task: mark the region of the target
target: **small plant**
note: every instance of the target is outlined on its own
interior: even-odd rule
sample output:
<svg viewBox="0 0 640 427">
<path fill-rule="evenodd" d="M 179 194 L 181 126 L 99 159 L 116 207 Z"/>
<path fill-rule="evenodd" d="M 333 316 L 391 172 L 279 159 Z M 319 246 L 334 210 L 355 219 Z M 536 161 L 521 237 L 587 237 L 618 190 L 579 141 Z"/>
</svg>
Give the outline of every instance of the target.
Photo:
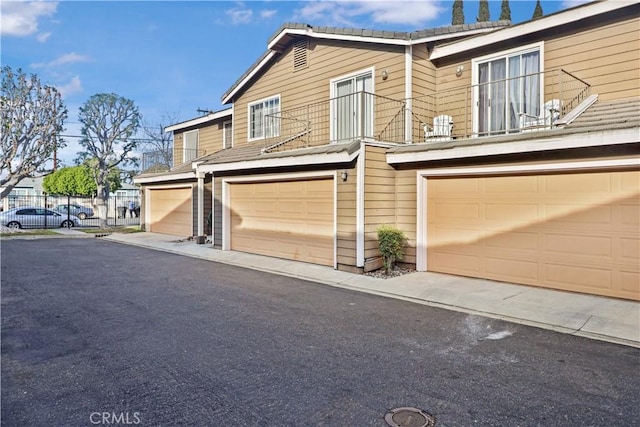
<svg viewBox="0 0 640 427">
<path fill-rule="evenodd" d="M 396 260 L 402 258 L 404 254 L 403 249 L 407 241 L 407 239 L 402 231 L 392 226 L 386 225 L 382 225 L 377 229 L 377 233 L 379 244 L 379 249 L 383 259 L 383 264 L 386 275 L 393 269 Z"/>
</svg>

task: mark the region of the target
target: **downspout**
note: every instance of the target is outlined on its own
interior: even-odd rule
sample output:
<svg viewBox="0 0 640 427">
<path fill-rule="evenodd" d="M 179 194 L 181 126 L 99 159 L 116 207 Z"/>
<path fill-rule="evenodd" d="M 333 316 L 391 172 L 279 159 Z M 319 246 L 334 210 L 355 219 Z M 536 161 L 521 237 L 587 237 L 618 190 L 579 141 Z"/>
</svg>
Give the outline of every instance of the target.
<svg viewBox="0 0 640 427">
<path fill-rule="evenodd" d="M 360 152 L 357 159 L 356 166 L 357 170 L 356 189 L 356 267 L 364 267 L 365 263 L 365 255 L 364 251 L 365 241 L 365 212 L 364 207 L 365 191 L 365 160 L 366 144 L 362 141 L 360 144 Z"/>
<path fill-rule="evenodd" d="M 413 65 L 412 56 L 412 45 L 407 45 L 405 48 L 405 103 L 406 101 L 405 110 L 405 143 L 409 144 L 413 142 L 412 127 L 412 99 L 413 95 L 412 90 L 412 63 Z"/>
<path fill-rule="evenodd" d="M 205 174 L 201 172 L 196 172 L 197 180 L 197 225 L 198 231 L 197 240 L 197 244 L 205 244 L 206 238 L 204 231 L 204 182 Z"/>
</svg>

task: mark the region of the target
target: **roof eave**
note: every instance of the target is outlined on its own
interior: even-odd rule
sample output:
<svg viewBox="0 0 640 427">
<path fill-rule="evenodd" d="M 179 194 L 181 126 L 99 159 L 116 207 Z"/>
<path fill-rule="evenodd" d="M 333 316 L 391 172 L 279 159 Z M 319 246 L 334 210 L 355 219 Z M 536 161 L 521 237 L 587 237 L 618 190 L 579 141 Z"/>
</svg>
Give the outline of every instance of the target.
<svg viewBox="0 0 640 427">
<path fill-rule="evenodd" d="M 514 38 L 520 37 L 570 23 L 627 7 L 638 3 L 637 0 L 616 0 L 590 3 L 547 16 L 496 31 L 489 34 L 478 36 L 471 39 L 463 40 L 443 46 L 436 46 L 430 56 L 430 60 L 434 60 L 469 51 Z"/>
</svg>

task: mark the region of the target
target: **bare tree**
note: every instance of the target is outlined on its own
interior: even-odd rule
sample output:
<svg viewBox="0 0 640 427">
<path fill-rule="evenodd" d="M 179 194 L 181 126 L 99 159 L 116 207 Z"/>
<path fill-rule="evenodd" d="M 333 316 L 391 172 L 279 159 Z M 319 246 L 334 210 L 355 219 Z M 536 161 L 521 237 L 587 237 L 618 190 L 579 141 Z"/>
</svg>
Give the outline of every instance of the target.
<svg viewBox="0 0 640 427">
<path fill-rule="evenodd" d="M 171 169 L 173 162 L 173 137 L 171 132 L 165 132 L 165 128 L 170 125 L 177 122 L 177 115 L 172 115 L 166 114 L 162 116 L 160 123 L 152 125 L 146 123 L 142 126 L 142 130 L 145 136 L 145 142 L 139 147 L 144 149 L 142 167 L 142 172 L 146 172 L 165 171 Z"/>
<path fill-rule="evenodd" d="M 94 95 L 80 107 L 79 120 L 82 124 L 82 132 L 83 138 L 79 143 L 87 150 L 79 154 L 82 159 L 95 161 L 94 177 L 97 188 L 97 206 L 99 214 L 101 228 L 106 228 L 107 208 L 110 191 L 108 177 L 110 171 L 120 166 L 135 162 L 128 154 L 137 148 L 138 140 L 132 138 L 138 129 L 141 116 L 133 101 L 112 93 Z"/>
<path fill-rule="evenodd" d="M 25 178 L 49 173 L 53 169 L 46 166 L 56 149 L 66 146 L 60 135 L 64 121 L 67 117 L 67 111 L 60 94 L 54 87 L 43 85 L 36 75 L 28 76 L 19 69 L 14 72 L 8 65 L 2 69 L 2 83 L 0 95 L 0 173 L 0 186 L 5 188 L 0 193 L 0 198 L 7 196 L 18 182 Z"/>
</svg>

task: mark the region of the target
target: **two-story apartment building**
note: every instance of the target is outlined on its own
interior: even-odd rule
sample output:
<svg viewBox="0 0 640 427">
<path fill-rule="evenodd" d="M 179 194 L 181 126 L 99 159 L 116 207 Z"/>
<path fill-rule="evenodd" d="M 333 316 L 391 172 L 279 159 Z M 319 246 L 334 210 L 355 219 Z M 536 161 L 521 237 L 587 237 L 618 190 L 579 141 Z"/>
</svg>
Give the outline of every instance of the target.
<svg viewBox="0 0 640 427">
<path fill-rule="evenodd" d="M 381 266 L 375 232 L 381 224 L 393 224 L 410 237 L 404 263 L 426 270 L 640 300 L 640 157 L 640 89 L 639 6 L 637 1 L 594 2 L 511 27 L 508 22 L 482 23 L 402 33 L 284 24 L 268 42 L 266 53 L 221 96 L 231 109 L 169 127 L 174 133 L 177 158 L 189 160 L 168 173 L 137 177 L 145 192 L 144 222 L 149 230 L 203 236 L 207 217 L 210 211 L 214 247 L 304 261 L 360 273 Z M 193 133 L 214 133 L 218 149 L 188 158 L 184 149 L 193 148 Z"/>
</svg>

